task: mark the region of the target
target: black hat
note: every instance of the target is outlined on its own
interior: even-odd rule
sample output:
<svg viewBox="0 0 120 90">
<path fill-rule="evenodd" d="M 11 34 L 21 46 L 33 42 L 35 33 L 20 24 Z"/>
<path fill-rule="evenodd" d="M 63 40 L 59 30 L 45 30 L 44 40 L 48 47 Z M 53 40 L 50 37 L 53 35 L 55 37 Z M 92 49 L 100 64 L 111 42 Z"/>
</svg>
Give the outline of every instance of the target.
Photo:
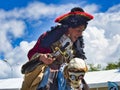
<svg viewBox="0 0 120 90">
<path fill-rule="evenodd" d="M 68 25 L 70 27 L 76 27 L 80 25 L 87 25 L 87 22 L 91 20 L 92 18 L 93 20 L 93 16 L 85 12 L 84 11 L 82 8 L 78 7 L 73 7 L 75 8 L 72 8 L 70 12 L 60 16 L 55 19 L 55 22 L 57 22 L 63 25 Z"/>
</svg>

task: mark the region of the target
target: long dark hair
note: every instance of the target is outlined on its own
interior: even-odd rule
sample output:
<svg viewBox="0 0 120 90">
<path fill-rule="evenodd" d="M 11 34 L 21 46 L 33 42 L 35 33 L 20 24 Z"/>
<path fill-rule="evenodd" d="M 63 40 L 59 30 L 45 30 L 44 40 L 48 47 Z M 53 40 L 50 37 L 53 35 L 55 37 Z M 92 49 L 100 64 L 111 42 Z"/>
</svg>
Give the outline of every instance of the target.
<svg viewBox="0 0 120 90">
<path fill-rule="evenodd" d="M 41 46 L 44 47 L 50 47 L 52 44 L 53 43 L 60 39 L 60 37 L 68 31 L 68 26 L 64 25 L 58 25 L 51 27 L 51 30 L 47 31 L 45 35 L 43 35 L 43 37 L 41 39 Z"/>
</svg>

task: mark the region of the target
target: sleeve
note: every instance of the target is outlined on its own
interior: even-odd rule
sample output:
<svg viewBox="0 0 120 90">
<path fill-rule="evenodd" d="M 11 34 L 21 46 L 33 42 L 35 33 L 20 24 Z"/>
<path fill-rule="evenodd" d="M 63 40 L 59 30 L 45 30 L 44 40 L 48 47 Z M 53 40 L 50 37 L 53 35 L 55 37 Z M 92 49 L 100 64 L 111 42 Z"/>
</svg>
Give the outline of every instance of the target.
<svg viewBox="0 0 120 90">
<path fill-rule="evenodd" d="M 44 34 L 42 35 L 41 35 L 32 49 L 30 49 L 27 55 L 29 60 L 33 57 L 32 56 L 36 54 L 37 53 L 51 53 L 51 49 L 48 47 L 42 47 L 41 44 L 41 39 L 46 35 Z"/>
</svg>

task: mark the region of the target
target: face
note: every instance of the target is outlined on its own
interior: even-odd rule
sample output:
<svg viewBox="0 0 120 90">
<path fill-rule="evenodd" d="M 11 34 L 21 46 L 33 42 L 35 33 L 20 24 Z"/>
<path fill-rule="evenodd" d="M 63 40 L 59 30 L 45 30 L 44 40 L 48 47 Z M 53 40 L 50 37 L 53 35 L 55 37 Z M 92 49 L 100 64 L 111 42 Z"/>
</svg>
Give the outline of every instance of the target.
<svg viewBox="0 0 120 90">
<path fill-rule="evenodd" d="M 69 79 L 73 81 L 78 81 L 82 80 L 85 74 L 84 72 L 68 72 L 69 74 Z"/>
<path fill-rule="evenodd" d="M 68 31 L 68 35 L 72 41 L 73 42 L 75 42 L 78 38 L 78 37 L 82 36 L 82 34 L 85 29 L 85 25 L 81 25 L 75 28 L 69 28 Z"/>
<path fill-rule="evenodd" d="M 81 84 L 81 80 L 82 80 L 85 74 L 84 72 L 68 72 L 69 74 L 69 78 L 71 86 L 75 88 L 79 88 Z"/>
</svg>

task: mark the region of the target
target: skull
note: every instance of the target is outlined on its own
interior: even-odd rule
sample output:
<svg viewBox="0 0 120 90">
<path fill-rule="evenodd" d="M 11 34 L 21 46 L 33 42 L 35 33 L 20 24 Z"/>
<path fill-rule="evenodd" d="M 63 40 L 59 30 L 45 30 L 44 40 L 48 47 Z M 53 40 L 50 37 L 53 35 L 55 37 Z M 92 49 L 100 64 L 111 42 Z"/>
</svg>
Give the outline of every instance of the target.
<svg viewBox="0 0 120 90">
<path fill-rule="evenodd" d="M 87 70 L 87 66 L 85 62 L 85 61 L 79 58 L 74 58 L 72 59 L 71 59 L 67 66 L 68 78 L 70 82 L 70 85 L 74 88 L 76 89 L 79 88 L 82 82 L 82 78 L 83 79 L 85 74 L 88 69 Z"/>
</svg>

